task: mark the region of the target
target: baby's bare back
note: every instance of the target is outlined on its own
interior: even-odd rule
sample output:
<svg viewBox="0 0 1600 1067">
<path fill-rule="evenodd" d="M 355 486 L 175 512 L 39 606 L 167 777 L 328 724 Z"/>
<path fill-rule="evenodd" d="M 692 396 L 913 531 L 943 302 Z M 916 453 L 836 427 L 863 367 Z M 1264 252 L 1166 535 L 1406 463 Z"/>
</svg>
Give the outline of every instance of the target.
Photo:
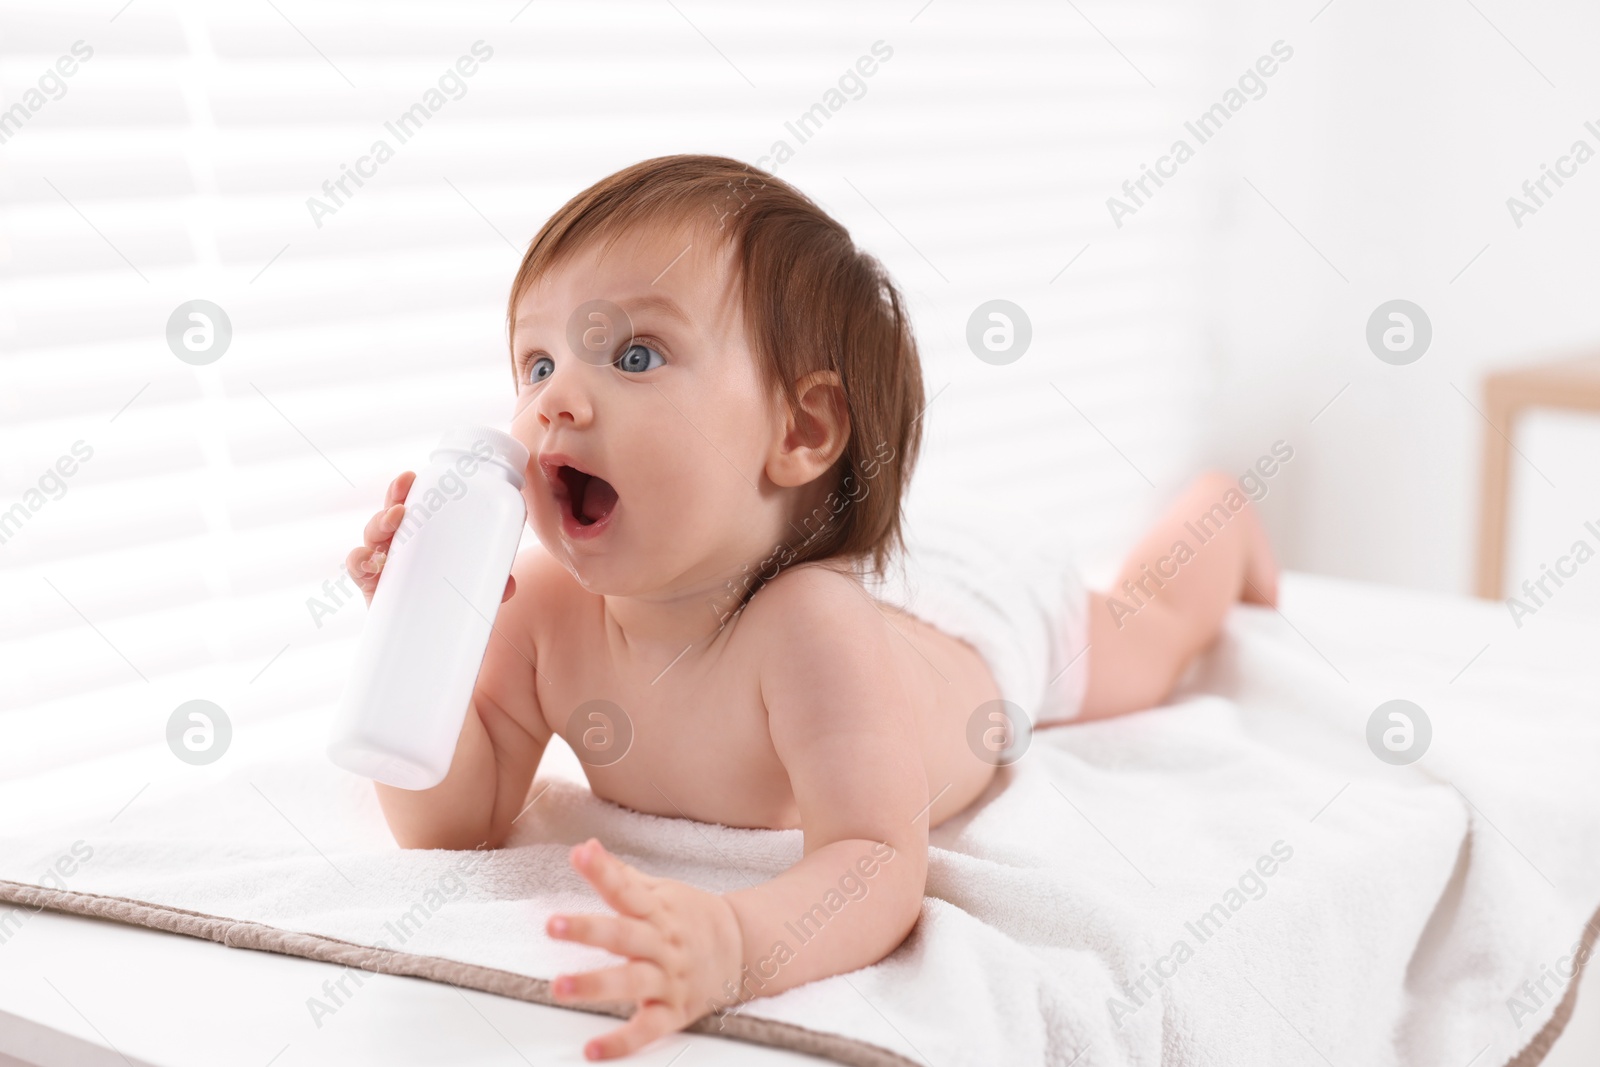
<svg viewBox="0 0 1600 1067">
<path fill-rule="evenodd" d="M 601 597 L 587 591 L 538 548 L 518 558 L 518 594 L 502 608 L 497 630 L 524 630 L 536 673 L 537 723 L 529 724 L 531 734 L 559 734 L 578 755 L 596 795 L 635 810 L 744 827 L 800 828 L 801 812 L 769 727 L 769 703 L 784 699 L 793 676 L 772 668 L 779 657 L 805 657 L 810 633 L 785 622 L 827 598 L 831 649 L 876 649 L 871 659 L 829 664 L 832 669 L 872 673 L 896 708 L 863 688 L 860 721 L 882 716 L 904 717 L 920 749 L 928 784 L 930 826 L 967 806 L 989 783 L 994 769 L 967 746 L 967 722 L 976 707 L 998 696 L 989 668 L 971 647 L 914 616 L 870 598 L 854 578 L 822 565 L 796 566 L 764 585 L 741 612 L 721 623 L 708 597 L 703 639 L 655 646 L 625 640 Z M 485 658 L 485 673 L 510 662 L 504 654 Z M 497 680 L 480 676 L 480 690 L 494 694 Z M 852 596 L 840 597 L 841 583 L 850 583 Z"/>
</svg>

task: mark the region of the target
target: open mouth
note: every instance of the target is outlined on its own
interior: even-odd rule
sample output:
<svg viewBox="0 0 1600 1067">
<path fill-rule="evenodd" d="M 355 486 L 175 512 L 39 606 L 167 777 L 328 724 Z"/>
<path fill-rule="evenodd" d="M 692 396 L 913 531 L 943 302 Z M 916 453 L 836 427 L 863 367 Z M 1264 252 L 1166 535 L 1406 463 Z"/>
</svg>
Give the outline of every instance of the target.
<svg viewBox="0 0 1600 1067">
<path fill-rule="evenodd" d="M 603 521 L 610 516 L 618 501 L 618 494 L 610 484 L 600 477 L 589 474 L 569 465 L 561 465 L 557 473 L 566 490 L 562 504 L 572 519 L 580 526 L 590 526 Z"/>
</svg>

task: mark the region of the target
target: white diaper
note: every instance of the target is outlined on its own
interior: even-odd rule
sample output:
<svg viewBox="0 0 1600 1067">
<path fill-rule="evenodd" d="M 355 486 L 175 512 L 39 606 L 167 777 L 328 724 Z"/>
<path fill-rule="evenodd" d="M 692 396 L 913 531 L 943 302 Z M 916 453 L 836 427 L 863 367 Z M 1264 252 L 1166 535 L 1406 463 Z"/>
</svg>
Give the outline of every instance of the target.
<svg viewBox="0 0 1600 1067">
<path fill-rule="evenodd" d="M 922 515 L 907 510 L 906 553 L 894 561 L 885 580 L 867 583 L 871 592 L 972 645 L 984 657 L 995 678 L 1001 698 L 1021 707 L 1032 724 L 1075 718 L 1081 708 L 1088 678 L 1088 592 L 1064 545 L 1041 542 L 1037 536 L 973 530 L 969 524 L 950 520 L 948 509 L 930 509 Z"/>
</svg>

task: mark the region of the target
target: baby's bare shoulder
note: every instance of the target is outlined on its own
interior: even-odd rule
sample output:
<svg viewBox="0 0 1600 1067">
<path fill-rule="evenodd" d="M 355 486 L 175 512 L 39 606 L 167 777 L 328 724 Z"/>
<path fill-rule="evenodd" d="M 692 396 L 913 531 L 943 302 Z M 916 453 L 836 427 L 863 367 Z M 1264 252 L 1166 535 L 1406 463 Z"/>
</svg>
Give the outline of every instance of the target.
<svg viewBox="0 0 1600 1067">
<path fill-rule="evenodd" d="M 790 567 L 762 585 L 745 610 L 754 628 L 790 635 L 810 631 L 820 623 L 832 622 L 833 626 L 863 621 L 878 616 L 873 603 L 857 578 L 826 562 L 812 562 Z"/>
<path fill-rule="evenodd" d="M 763 687 L 770 707 L 787 702 L 800 689 L 821 700 L 844 693 L 878 690 L 893 674 L 889 625 L 857 578 L 825 564 L 802 564 L 787 570 L 760 588 L 745 610 L 746 640 L 756 647 Z"/>
</svg>

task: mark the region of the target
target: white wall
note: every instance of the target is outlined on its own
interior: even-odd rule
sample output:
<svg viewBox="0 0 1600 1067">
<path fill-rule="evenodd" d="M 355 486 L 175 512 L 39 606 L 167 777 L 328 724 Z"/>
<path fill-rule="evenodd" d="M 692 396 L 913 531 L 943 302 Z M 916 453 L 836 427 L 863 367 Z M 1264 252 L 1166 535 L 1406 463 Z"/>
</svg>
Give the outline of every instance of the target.
<svg viewBox="0 0 1600 1067">
<path fill-rule="evenodd" d="M 1294 475 L 1263 504 L 1286 566 L 1446 591 L 1471 591 L 1480 454 L 1486 423 L 1473 409 L 1485 372 L 1600 344 L 1595 295 L 1600 269 L 1592 242 L 1600 231 L 1600 158 L 1589 163 L 1518 229 L 1504 202 L 1581 136 L 1600 149 L 1583 121 L 1600 118 L 1592 45 L 1600 31 L 1600 9 L 1568 0 L 1531 6 L 1488 0 L 1392 4 L 1346 0 L 1288 5 L 1229 0 L 1216 91 L 1275 39 L 1288 40 L 1296 55 L 1212 146 L 1223 150 L 1193 161 L 1219 189 L 1215 270 L 1210 275 L 1217 388 L 1208 406 L 1211 460 L 1240 467 L 1276 435 L 1295 443 Z M 1433 346 L 1415 365 L 1392 367 L 1375 359 L 1364 343 L 1365 320 L 1378 304 L 1399 296 L 1419 303 L 1434 323 Z M 1593 475 L 1555 478 L 1556 490 L 1516 460 L 1520 504 L 1600 515 L 1600 492 Z M 1553 439 L 1528 455 L 1543 470 L 1581 443 Z M 1534 541 L 1570 544 L 1565 526 L 1534 534 Z M 1244 181 L 1247 177 L 1304 236 L 1304 240 Z M 1348 383 L 1336 403 L 1310 421 Z"/>
</svg>

